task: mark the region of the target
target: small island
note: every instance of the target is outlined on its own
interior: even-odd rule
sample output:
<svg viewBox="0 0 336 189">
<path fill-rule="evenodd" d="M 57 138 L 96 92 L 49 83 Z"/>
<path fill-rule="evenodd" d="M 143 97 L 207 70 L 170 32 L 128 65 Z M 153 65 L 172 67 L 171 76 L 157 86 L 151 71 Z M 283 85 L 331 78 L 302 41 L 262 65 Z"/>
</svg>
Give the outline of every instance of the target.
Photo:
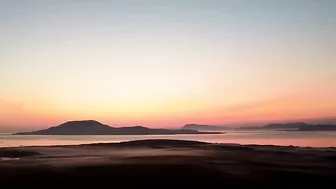
<svg viewBox="0 0 336 189">
<path fill-rule="evenodd" d="M 83 120 L 81 121 L 69 121 L 58 126 L 36 131 L 28 132 L 21 132 L 13 134 L 15 135 L 161 135 L 184 134 L 222 134 L 219 132 L 201 132 L 196 130 L 186 129 L 175 129 L 177 130 L 169 129 L 157 129 L 149 128 L 141 126 L 121 127 L 113 127 L 106 125 L 94 120 Z"/>
<path fill-rule="evenodd" d="M 193 124 L 188 124 L 184 125 L 181 129 L 195 130 L 202 131 L 220 131 L 229 129 L 229 128 L 221 126 L 209 125 Z"/>
</svg>

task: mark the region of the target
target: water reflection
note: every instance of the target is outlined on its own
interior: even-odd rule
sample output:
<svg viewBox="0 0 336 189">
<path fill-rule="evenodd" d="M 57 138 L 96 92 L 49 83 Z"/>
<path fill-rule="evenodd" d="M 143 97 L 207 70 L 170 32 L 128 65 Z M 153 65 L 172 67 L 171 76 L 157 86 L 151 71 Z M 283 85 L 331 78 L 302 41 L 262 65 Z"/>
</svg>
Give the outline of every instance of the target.
<svg viewBox="0 0 336 189">
<path fill-rule="evenodd" d="M 336 147 L 336 132 L 296 132 L 274 131 L 255 131 L 251 132 L 247 131 L 229 131 L 225 134 L 207 135 L 150 135 L 146 136 L 142 135 L 122 135 L 84 136 L 85 135 L 77 136 L 62 135 L 52 136 L 42 136 L 14 135 L 4 134 L 0 135 L 0 147 L 27 146 L 37 146 L 60 145 L 68 145 L 92 143 L 109 142 L 116 142 L 146 139 L 170 139 L 193 140 L 216 143 L 229 143 L 250 144 L 273 145 L 282 145 L 287 146 L 291 145 L 298 146 L 325 147 Z"/>
</svg>

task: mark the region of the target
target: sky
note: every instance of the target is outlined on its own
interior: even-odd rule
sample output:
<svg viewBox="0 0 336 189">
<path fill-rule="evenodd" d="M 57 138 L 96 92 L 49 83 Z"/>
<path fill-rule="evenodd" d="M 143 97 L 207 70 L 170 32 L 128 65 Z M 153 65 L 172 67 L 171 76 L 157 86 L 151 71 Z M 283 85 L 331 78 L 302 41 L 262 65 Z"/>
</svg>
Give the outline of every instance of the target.
<svg viewBox="0 0 336 189">
<path fill-rule="evenodd" d="M 94 0 L 61 0 L 55 1 L 33 0 L 0 0 L 0 128 L 23 128 L 30 129 L 56 125 L 69 120 L 94 119 L 113 126 L 134 125 L 142 125 L 152 127 L 170 127 L 181 126 L 187 123 L 218 124 L 232 124 L 320 117 L 328 117 L 336 115 L 336 5 L 335 0 L 149 0 Z"/>
</svg>

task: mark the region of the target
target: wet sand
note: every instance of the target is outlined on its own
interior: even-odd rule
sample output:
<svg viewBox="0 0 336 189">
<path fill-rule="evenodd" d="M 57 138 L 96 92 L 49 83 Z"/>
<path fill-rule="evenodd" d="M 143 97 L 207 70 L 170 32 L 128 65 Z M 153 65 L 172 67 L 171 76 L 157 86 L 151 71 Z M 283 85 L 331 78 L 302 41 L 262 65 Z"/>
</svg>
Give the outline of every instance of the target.
<svg viewBox="0 0 336 189">
<path fill-rule="evenodd" d="M 227 144 L 215 144 L 191 141 L 165 140 L 143 140 L 119 143 L 66 146 L 34 147 L 6 148 L 0 148 L 0 186 L 7 188 L 19 186 L 34 188 L 72 188 L 80 186 L 119 188 L 123 187 L 140 188 L 146 187 L 165 188 L 197 188 L 201 187 L 212 188 L 245 188 L 249 187 L 258 188 L 336 188 L 336 148 L 306 148 L 290 146 L 286 147 L 280 146 L 247 145 Z"/>
</svg>

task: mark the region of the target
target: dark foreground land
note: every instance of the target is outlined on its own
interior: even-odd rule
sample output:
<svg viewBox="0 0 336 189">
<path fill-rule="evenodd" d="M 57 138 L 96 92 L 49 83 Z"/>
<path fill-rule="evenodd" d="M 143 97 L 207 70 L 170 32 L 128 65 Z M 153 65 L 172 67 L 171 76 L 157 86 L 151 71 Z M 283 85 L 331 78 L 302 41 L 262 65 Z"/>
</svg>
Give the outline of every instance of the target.
<svg viewBox="0 0 336 189">
<path fill-rule="evenodd" d="M 97 144 L 73 146 L 33 147 L 9 148 L 0 148 L 0 188 L 13 188 L 17 186 L 21 188 L 75 188 L 79 187 L 102 188 L 212 188 L 330 188 L 336 189 L 336 148 L 309 148 L 270 146 L 223 144 L 212 144 L 190 141 L 162 140 L 145 140 L 111 144 Z"/>
</svg>

